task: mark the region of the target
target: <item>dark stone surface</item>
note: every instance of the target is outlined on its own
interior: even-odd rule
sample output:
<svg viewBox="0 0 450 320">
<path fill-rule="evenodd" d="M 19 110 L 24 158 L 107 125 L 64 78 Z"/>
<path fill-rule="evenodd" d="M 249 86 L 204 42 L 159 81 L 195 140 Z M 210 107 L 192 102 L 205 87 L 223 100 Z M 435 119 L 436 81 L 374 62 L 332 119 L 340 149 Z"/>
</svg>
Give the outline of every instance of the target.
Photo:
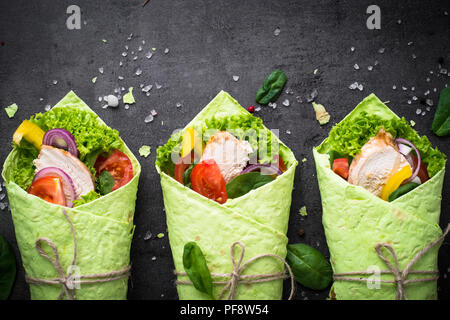
<svg viewBox="0 0 450 320">
<path fill-rule="evenodd" d="M 117 1 L 9 1 L 1 0 L 0 8 L 0 107 L 16 102 L 20 108 L 13 119 L 8 119 L 4 111 L 0 110 L 0 163 L 4 161 L 10 150 L 12 133 L 22 120 L 60 100 L 69 90 L 73 90 L 112 127 L 117 129 L 135 154 L 143 143 L 152 145 L 152 154 L 146 159 L 140 158 L 143 168 L 138 195 L 135 219 L 136 229 L 131 253 L 133 265 L 129 294 L 129 299 L 176 299 L 172 260 L 167 236 L 162 239 L 144 241 L 143 237 L 148 230 L 155 235 L 166 230 L 159 178 L 154 166 L 156 147 L 166 142 L 174 129 L 181 128 L 221 90 L 226 90 L 244 106 L 253 105 L 256 91 L 267 74 L 276 68 L 284 69 L 294 95 L 282 94 L 275 109 L 264 107 L 258 114 L 269 128 L 280 129 L 280 137 L 294 152 L 298 160 L 306 158 L 306 162 L 299 165 L 296 174 L 288 235 L 291 243 L 304 242 L 317 248 L 329 257 L 321 221 L 321 205 L 311 150 L 326 137 L 333 123 L 338 122 L 366 96 L 373 92 L 389 105 L 396 113 L 416 122 L 416 129 L 446 154 L 450 154 L 449 137 L 439 138 L 432 134 L 430 128 L 439 92 L 450 79 L 447 75 L 439 75 L 439 61 L 446 68 L 450 68 L 449 21 L 450 3 L 446 1 L 377 1 L 382 13 L 381 30 L 367 30 L 366 25 L 368 1 L 276 1 L 262 0 L 240 1 L 175 1 L 151 0 L 145 8 L 140 7 L 143 0 Z M 134 87 L 137 103 L 126 111 L 122 103 L 117 110 L 102 109 L 98 97 L 112 93 L 117 86 Z M 439 283 L 440 299 L 450 299 L 450 246 L 447 239 L 440 252 L 439 265 L 441 276 Z M 321 127 L 316 121 L 311 103 L 297 103 L 295 96 L 304 98 L 315 89 L 319 90 L 317 101 L 325 106 L 332 116 L 331 123 Z M 0 233 L 11 243 L 20 263 L 10 212 L 0 210 Z M 67 18 L 66 9 L 70 4 L 80 5 L 82 12 L 82 30 L 67 30 L 65 23 Z M 23 268 L 19 266 L 19 273 L 10 299 L 29 299 L 29 292 L 24 280 Z M 450 186 L 447 172 L 443 193 L 441 227 L 449 223 Z M 419 101 L 407 102 L 414 94 L 423 99 L 426 89 L 435 104 L 425 116 L 416 115 L 416 108 L 426 109 Z M 298 286 L 295 299 L 325 299 L 329 290 L 316 292 Z M 148 98 L 138 89 L 141 83 L 154 85 L 156 81 L 164 86 L 159 90 L 153 88 Z M 143 120 L 154 108 L 159 113 L 154 122 L 146 124 Z M 348 89 L 349 85 L 356 81 L 364 85 L 363 91 Z M 307 206 L 308 217 L 301 217 L 297 211 L 303 205 Z M 143 56 L 153 47 L 158 48 L 150 61 Z M 292 105 L 286 108 L 280 104 L 287 97 Z M 137 67 L 144 69 L 141 77 L 133 74 Z M 121 56 L 125 45 L 129 46 L 127 58 Z M 137 51 L 142 40 L 146 41 L 143 51 Z M 278 37 L 274 36 L 275 27 L 282 29 Z M 130 51 L 134 51 L 139 58 L 134 62 Z M 239 81 L 233 82 L 232 75 L 240 75 Z M 366 69 L 378 61 L 372 72 Z M 94 85 L 90 80 L 95 76 L 99 77 Z M 302 236 L 297 235 L 299 228 L 306 233 Z M 104 74 L 99 74 L 98 67 L 104 67 Z M 165 47 L 171 49 L 167 55 L 163 53 Z M 130 41 L 126 39 L 131 32 L 134 36 Z M 360 70 L 352 68 L 355 63 L 359 64 Z M 378 53 L 379 48 L 386 48 L 383 54 Z M 176 102 L 184 105 L 177 110 Z"/>
</svg>

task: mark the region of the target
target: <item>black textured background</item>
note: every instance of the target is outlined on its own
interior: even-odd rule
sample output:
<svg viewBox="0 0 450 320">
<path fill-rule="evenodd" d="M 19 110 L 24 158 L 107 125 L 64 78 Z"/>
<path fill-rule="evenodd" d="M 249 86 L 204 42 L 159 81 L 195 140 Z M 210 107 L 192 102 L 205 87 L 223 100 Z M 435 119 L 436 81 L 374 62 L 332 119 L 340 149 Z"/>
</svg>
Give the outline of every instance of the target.
<svg viewBox="0 0 450 320">
<path fill-rule="evenodd" d="M 133 266 L 128 297 L 132 299 L 177 299 L 171 254 L 168 242 L 159 177 L 154 167 L 157 146 L 165 143 L 174 129 L 183 127 L 194 116 L 222 89 L 227 91 L 245 107 L 255 104 L 254 96 L 266 75 L 276 68 L 283 69 L 289 79 L 286 88 L 292 89 L 293 94 L 282 93 L 275 109 L 264 107 L 257 113 L 269 128 L 280 129 L 280 137 L 294 152 L 300 163 L 296 174 L 288 235 L 291 243 L 303 242 L 317 248 L 328 257 L 328 252 L 321 223 L 321 206 L 311 149 L 327 136 L 332 124 L 338 122 L 372 91 L 398 114 L 416 122 L 416 130 L 428 136 L 432 143 L 450 156 L 449 137 L 439 138 L 432 134 L 430 128 L 439 92 L 449 82 L 450 77 L 439 73 L 439 63 L 444 68 L 450 68 L 449 17 L 450 1 L 334 1 L 254 0 L 210 1 L 152 0 L 142 9 L 143 0 L 115 1 L 44 0 L 36 1 L 16 0 L 12 1 L 0 0 L 0 104 L 2 108 L 15 102 L 19 105 L 19 110 L 13 119 L 8 119 L 4 111 L 0 109 L 0 164 L 9 152 L 13 132 L 23 119 L 59 101 L 69 90 L 73 90 L 112 127 L 118 129 L 131 150 L 137 154 L 141 144 L 152 145 L 152 154 L 147 158 L 140 158 L 143 169 L 139 188 L 135 219 L 136 229 L 131 255 Z M 29 299 L 29 293 L 21 266 L 10 212 L 0 210 L 0 233 L 12 244 L 20 267 L 11 299 Z M 126 111 L 122 103 L 117 109 L 103 109 L 98 97 L 113 93 L 117 86 L 135 87 L 136 104 Z M 450 247 L 448 239 L 441 249 L 439 257 L 439 299 L 450 299 Z M 295 101 L 298 95 L 304 100 L 315 88 L 319 92 L 316 101 L 324 105 L 331 114 L 331 123 L 321 127 L 316 120 L 311 103 Z M 67 18 L 66 9 L 70 4 L 78 4 L 82 11 L 81 30 L 67 30 L 65 23 Z M 367 30 L 366 25 L 366 8 L 372 4 L 380 5 L 382 17 L 381 30 Z M 443 193 L 441 227 L 449 223 L 450 186 L 447 172 Z M 298 286 L 295 299 L 325 299 L 329 290 L 317 292 Z M 425 116 L 415 114 L 418 107 L 425 111 L 424 98 L 431 98 L 435 104 Z M 144 124 L 144 119 L 153 108 L 159 113 L 153 122 Z M 161 239 L 143 240 L 148 230 L 154 235 L 163 232 L 166 236 Z M 154 84 L 149 97 L 141 92 L 139 84 Z M 308 217 L 301 217 L 297 211 L 303 205 L 307 206 Z M 356 81 L 365 87 L 362 91 L 347 88 Z M 144 55 L 156 47 L 153 57 L 149 61 Z M 125 45 L 129 46 L 128 57 L 121 57 Z M 138 66 L 144 71 L 139 77 L 133 73 Z M 287 98 L 291 105 L 287 108 L 280 103 Z M 298 236 L 298 229 L 304 229 L 304 236 Z M 278 26 L 280 34 L 276 37 L 273 32 Z M 95 76 L 99 77 L 94 85 L 90 80 Z M 233 75 L 241 76 L 237 82 L 233 81 Z M 353 68 L 355 62 L 361 67 L 358 71 Z M 415 94 L 419 99 L 408 104 Z M 155 81 L 163 86 L 157 91 Z M 103 75 L 97 70 L 104 67 Z"/>
</svg>

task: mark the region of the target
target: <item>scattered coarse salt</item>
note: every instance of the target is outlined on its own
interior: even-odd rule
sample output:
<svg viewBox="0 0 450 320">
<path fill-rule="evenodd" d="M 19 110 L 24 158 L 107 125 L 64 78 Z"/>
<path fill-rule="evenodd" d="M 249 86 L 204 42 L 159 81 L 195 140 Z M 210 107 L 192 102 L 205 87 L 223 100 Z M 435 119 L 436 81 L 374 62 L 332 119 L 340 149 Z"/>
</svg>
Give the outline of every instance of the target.
<svg viewBox="0 0 450 320">
<path fill-rule="evenodd" d="M 285 99 L 282 103 L 283 105 L 287 107 L 288 105 L 289 107 L 290 103 L 288 99 Z"/>
<path fill-rule="evenodd" d="M 148 85 L 142 88 L 143 93 L 144 92 L 148 92 L 152 89 L 153 85 Z"/>
<path fill-rule="evenodd" d="M 137 60 L 138 58 L 136 55 L 134 58 L 133 56 L 133 60 Z"/>
<path fill-rule="evenodd" d="M 121 60 L 119 63 L 120 68 L 123 64 L 123 62 Z"/>
<path fill-rule="evenodd" d="M 122 76 L 118 76 L 119 81 L 120 80 L 123 80 L 125 78 Z"/>
<path fill-rule="evenodd" d="M 255 112 L 257 112 L 261 110 L 261 106 L 260 108 L 259 106 L 255 108 Z"/>
<path fill-rule="evenodd" d="M 355 51 L 355 47 L 352 46 L 350 49 L 352 53 L 353 52 Z"/>
<path fill-rule="evenodd" d="M 417 113 L 418 115 L 422 113 L 422 111 L 419 107 L 416 111 L 416 115 Z"/>
<path fill-rule="evenodd" d="M 153 234 L 149 231 L 147 231 L 144 236 L 143 238 L 145 241 L 151 239 L 152 235 Z"/>
<path fill-rule="evenodd" d="M 392 87 L 393 90 L 396 90 L 397 88 L 396 84 L 395 86 L 394 84 Z"/>
<path fill-rule="evenodd" d="M 109 95 L 108 94 L 107 99 L 108 106 L 113 107 L 117 107 L 119 105 L 119 101 L 117 97 L 113 95 Z"/>
<path fill-rule="evenodd" d="M 46 105 L 44 109 L 46 110 L 44 111 L 49 111 L 51 109 L 51 105 Z"/>
<path fill-rule="evenodd" d="M 165 48 L 164 52 L 165 54 L 169 53 L 169 48 Z"/>
<path fill-rule="evenodd" d="M 179 101 L 178 103 L 177 101 L 176 106 L 178 108 L 182 107 L 182 105 Z"/>
<path fill-rule="evenodd" d="M 378 51 L 378 53 L 383 54 L 385 52 L 385 48 L 380 48 Z"/>
<path fill-rule="evenodd" d="M 139 46 L 138 49 L 138 51 L 142 51 L 143 50 L 142 46 Z"/>
<path fill-rule="evenodd" d="M 144 120 L 145 123 L 148 123 L 153 121 L 154 120 L 154 116 L 150 114 L 150 115 L 147 116 Z"/>
<path fill-rule="evenodd" d="M 162 88 L 162 85 L 158 83 L 155 82 L 156 89 L 158 89 Z"/>
<path fill-rule="evenodd" d="M 354 64 L 354 68 L 355 70 L 359 70 L 360 68 L 358 64 Z"/>
<path fill-rule="evenodd" d="M 138 68 L 137 68 L 135 72 L 135 74 L 139 76 L 140 75 L 142 74 L 142 69 Z"/>
<path fill-rule="evenodd" d="M 149 52 L 146 54 L 146 58 L 149 59 L 152 57 L 153 53 L 151 52 Z"/>
<path fill-rule="evenodd" d="M 122 56 L 125 57 L 127 56 L 127 52 L 122 52 Z"/>
<path fill-rule="evenodd" d="M 426 99 L 426 104 L 429 106 L 433 106 L 433 100 L 431 99 Z"/>
<path fill-rule="evenodd" d="M 364 87 L 363 86 L 362 84 L 358 84 L 358 88 L 361 92 L 362 91 Z"/>
<path fill-rule="evenodd" d="M 408 100 L 407 103 L 410 104 L 413 102 L 410 100 Z"/>
<path fill-rule="evenodd" d="M 358 87 L 358 83 L 357 82 L 353 82 L 355 83 L 350 84 L 348 88 L 352 90 L 356 89 Z"/>
<path fill-rule="evenodd" d="M 125 104 L 124 107 L 127 111 L 128 110 L 130 106 L 127 104 Z"/>
<path fill-rule="evenodd" d="M 127 40 L 131 40 L 133 36 L 133 33 L 132 33 L 128 36 Z"/>
<path fill-rule="evenodd" d="M 418 97 L 417 96 L 413 96 L 412 99 L 412 100 L 417 101 L 418 99 Z"/>
<path fill-rule="evenodd" d="M 97 70 L 102 74 L 104 73 L 104 69 L 105 68 L 101 67 Z"/>
<path fill-rule="evenodd" d="M 100 103 L 103 99 L 103 97 L 99 96 L 98 99 L 98 100 Z"/>
<path fill-rule="evenodd" d="M 402 90 L 405 91 L 407 90 L 407 87 L 403 86 L 402 85 Z"/>
<path fill-rule="evenodd" d="M 156 116 L 157 114 L 156 110 L 154 108 L 152 111 L 151 109 L 151 114 L 152 116 Z"/>
<path fill-rule="evenodd" d="M 424 92 L 425 97 L 426 96 L 430 94 L 430 90 L 428 90 Z"/>
<path fill-rule="evenodd" d="M 415 59 L 418 57 L 414 54 L 412 54 L 412 58 Z"/>
<path fill-rule="evenodd" d="M 279 35 L 281 31 L 279 27 L 277 27 L 274 31 L 274 35 L 277 36 Z"/>
<path fill-rule="evenodd" d="M 57 80 L 53 80 L 52 82 L 55 86 L 58 82 Z"/>
<path fill-rule="evenodd" d="M 373 70 L 373 66 L 368 65 L 370 66 L 367 67 L 368 71 L 372 71 Z"/>
<path fill-rule="evenodd" d="M 291 131 L 290 130 L 286 130 L 286 134 L 290 135 L 291 133 Z"/>
<path fill-rule="evenodd" d="M 409 41 L 407 45 L 410 46 L 414 43 L 411 41 L 410 42 Z"/>
<path fill-rule="evenodd" d="M 233 75 L 233 79 L 236 83 L 238 81 L 240 77 L 237 75 Z"/>
<path fill-rule="evenodd" d="M 430 82 L 431 79 L 428 77 L 426 78 L 426 82 Z"/>
</svg>

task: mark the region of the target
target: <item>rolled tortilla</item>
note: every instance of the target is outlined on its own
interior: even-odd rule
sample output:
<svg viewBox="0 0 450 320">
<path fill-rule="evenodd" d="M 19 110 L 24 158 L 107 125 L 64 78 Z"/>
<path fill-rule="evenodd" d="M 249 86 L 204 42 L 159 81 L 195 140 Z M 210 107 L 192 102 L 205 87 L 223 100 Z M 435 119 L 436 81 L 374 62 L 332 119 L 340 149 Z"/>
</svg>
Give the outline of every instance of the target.
<svg viewBox="0 0 450 320">
<path fill-rule="evenodd" d="M 295 168 L 298 163 L 292 151 L 275 137 L 279 143 L 279 149 L 288 170 L 273 181 L 238 198 L 230 199 L 222 205 L 206 198 L 181 184 L 161 170 L 157 164 L 156 167 L 160 175 L 167 221 L 169 240 L 176 271 L 180 273 L 184 272 L 182 259 L 184 246 L 187 242 L 196 241 L 203 251 L 211 273 L 229 273 L 233 270 L 229 247 L 238 240 L 245 246 L 244 262 L 257 255 L 271 253 L 286 258 L 287 233 Z M 238 104 L 228 93 L 221 91 L 185 128 L 202 125 L 208 119 L 234 115 L 248 115 L 247 111 Z M 283 280 L 275 280 L 270 282 L 246 284 L 239 284 L 234 299 L 258 299 L 262 300 L 281 299 Z M 284 271 L 284 266 L 281 260 L 265 257 L 253 262 L 244 270 L 243 274 L 258 274 L 279 273 Z M 207 295 L 195 289 L 193 285 L 179 284 L 177 290 L 180 299 L 210 299 Z M 213 294 L 217 299 L 224 285 L 214 285 Z M 189 280 L 187 276 L 177 276 L 180 281 Z M 237 257 L 241 253 L 236 252 Z"/>
<path fill-rule="evenodd" d="M 330 147 L 326 138 L 322 144 L 313 150 L 323 210 L 322 220 L 330 253 L 330 261 L 335 274 L 373 270 L 388 270 L 387 266 L 376 253 L 375 246 L 379 243 L 386 243 L 392 246 L 398 259 L 399 269 L 403 270 L 419 251 L 443 234 L 439 226 L 439 220 L 445 167 L 435 174 L 432 178 L 415 189 L 391 202 L 384 201 L 362 187 L 350 184 L 331 170 L 329 156 Z M 381 283 L 379 287 L 363 282 L 343 281 L 335 281 L 330 292 L 331 297 L 337 299 L 396 299 L 397 286 L 392 283 Z M 372 93 L 360 103 L 342 122 L 351 121 L 363 111 L 369 114 L 375 114 L 384 119 L 391 119 L 398 116 L 394 113 Z M 437 280 L 432 281 L 411 283 L 404 287 L 408 299 L 437 299 Z M 438 270 L 437 261 L 439 246 L 438 244 L 419 259 L 417 263 L 413 265 L 412 270 L 421 270 L 434 271 Z M 418 279 L 428 277 L 430 275 L 410 274 L 407 279 Z M 393 280 L 392 274 L 381 274 L 380 280 Z M 392 256 L 383 251 L 392 263 Z M 365 275 L 364 278 L 374 279 L 374 277 Z"/>
<path fill-rule="evenodd" d="M 141 168 L 139 162 L 124 143 L 122 151 L 130 158 L 133 166 L 134 177 L 128 184 L 96 200 L 74 208 L 68 208 L 52 204 L 37 197 L 29 194 L 10 179 L 10 172 L 14 165 L 14 158 L 17 153 L 13 150 L 8 156 L 4 164 L 2 175 L 6 185 L 17 241 L 26 275 L 33 278 L 48 279 L 59 277 L 58 273 L 53 265 L 38 253 L 35 247 L 35 243 L 38 238 L 49 238 L 57 248 L 63 271 L 67 273 L 72 262 L 74 250 L 74 242 L 70 224 L 62 212 L 62 208 L 66 211 L 75 231 L 76 237 L 77 255 L 75 267 L 76 273 L 80 275 L 97 274 L 120 270 L 130 265 L 130 250 L 134 229 L 133 219 L 134 215 L 136 196 Z M 120 279 L 102 283 L 88 284 L 81 284 L 79 289 L 75 289 L 76 299 L 127 299 L 128 277 L 124 277 Z M 31 299 L 57 299 L 61 291 L 61 285 L 39 284 L 30 284 Z M 54 108 L 74 107 L 94 113 L 72 90 Z M 44 251 L 54 258 L 52 251 L 45 243 L 42 247 Z"/>
</svg>

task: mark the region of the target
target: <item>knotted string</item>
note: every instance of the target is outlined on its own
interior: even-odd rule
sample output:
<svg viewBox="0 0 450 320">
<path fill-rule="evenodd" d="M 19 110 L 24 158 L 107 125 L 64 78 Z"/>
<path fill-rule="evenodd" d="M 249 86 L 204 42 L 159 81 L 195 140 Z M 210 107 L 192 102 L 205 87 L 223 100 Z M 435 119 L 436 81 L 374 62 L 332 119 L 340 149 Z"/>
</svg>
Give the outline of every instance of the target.
<svg viewBox="0 0 450 320">
<path fill-rule="evenodd" d="M 389 270 L 383 270 L 379 272 L 382 274 L 392 274 L 395 280 L 370 279 L 373 282 L 384 283 L 394 283 L 396 286 L 396 300 L 408 300 L 405 289 L 405 286 L 410 283 L 436 281 L 439 277 L 439 272 L 435 270 L 434 271 L 424 270 L 411 270 L 412 266 L 425 254 L 433 247 L 445 238 L 450 231 L 450 225 L 449 223 L 443 234 L 438 238 L 427 245 L 414 256 L 407 265 L 404 270 L 400 269 L 396 253 L 392 246 L 386 243 L 378 243 L 375 247 L 378 256 L 385 263 Z M 367 271 L 355 271 L 351 272 L 335 273 L 333 277 L 335 281 L 350 281 L 365 282 L 369 280 L 369 279 L 346 277 L 348 275 L 371 275 L 375 272 Z M 435 275 L 430 277 L 415 279 L 407 279 L 409 274 L 426 274 Z M 394 264 L 392 264 L 382 252 L 381 248 L 385 248 L 390 252 Z"/>
<path fill-rule="evenodd" d="M 67 275 L 62 268 L 57 248 L 55 244 L 50 239 L 43 237 L 38 238 L 35 243 L 35 248 L 40 255 L 50 262 L 58 273 L 59 277 L 48 279 L 43 279 L 25 276 L 26 283 L 39 285 L 44 284 L 57 285 L 61 285 L 61 291 L 58 297 L 59 301 L 64 295 L 68 300 L 72 300 L 76 299 L 75 288 L 77 284 L 85 284 L 102 283 L 116 280 L 127 277 L 129 276 L 131 267 L 127 266 L 120 270 L 103 273 L 84 275 L 79 275 L 75 276 L 80 280 L 74 280 L 72 273 L 76 263 L 77 253 L 77 241 L 75 231 L 72 223 L 65 210 L 63 209 L 63 213 L 71 228 L 74 246 L 72 262 L 68 269 Z M 53 250 L 54 258 L 50 257 L 42 248 L 41 243 L 44 242 Z M 89 279 L 87 280 L 81 280 L 82 279 Z"/>
<path fill-rule="evenodd" d="M 269 254 L 271 253 L 257 255 L 243 263 L 245 252 L 245 247 L 243 243 L 239 241 L 232 243 L 230 253 L 233 269 L 230 273 L 211 273 L 211 277 L 222 278 L 230 278 L 226 281 L 212 281 L 213 285 L 225 285 L 218 297 L 219 301 L 228 290 L 227 300 L 234 300 L 236 293 L 238 284 L 246 284 L 270 282 L 271 281 L 289 278 L 291 279 L 291 288 L 288 300 L 291 300 L 294 294 L 295 287 L 294 276 L 292 271 L 285 259 L 275 254 Z M 284 272 L 264 274 L 246 275 L 241 275 L 247 266 L 253 262 L 264 257 L 272 257 L 282 261 L 288 271 L 289 275 Z M 236 264 L 235 253 L 235 248 L 238 244 L 242 250 L 239 259 Z M 177 280 L 176 284 L 187 284 L 192 285 L 192 281 L 182 280 Z M 179 276 L 186 276 L 186 272 L 179 272 L 175 271 L 174 273 Z"/>
</svg>

